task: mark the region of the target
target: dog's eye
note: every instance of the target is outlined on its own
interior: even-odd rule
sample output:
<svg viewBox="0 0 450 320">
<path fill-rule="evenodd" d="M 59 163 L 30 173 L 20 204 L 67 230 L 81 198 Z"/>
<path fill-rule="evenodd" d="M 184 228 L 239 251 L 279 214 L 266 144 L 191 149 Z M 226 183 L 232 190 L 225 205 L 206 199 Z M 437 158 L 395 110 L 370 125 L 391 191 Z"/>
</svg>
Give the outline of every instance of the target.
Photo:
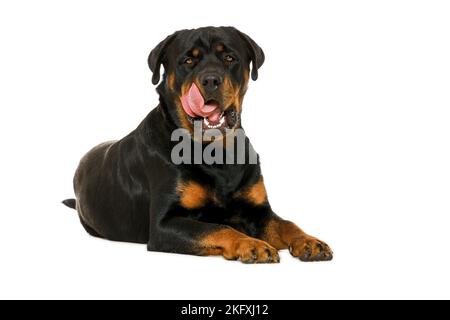
<svg viewBox="0 0 450 320">
<path fill-rule="evenodd" d="M 232 63 L 235 59 L 230 55 L 226 55 L 224 58 L 224 61 L 228 63 Z"/>
<path fill-rule="evenodd" d="M 184 60 L 184 64 L 190 65 L 193 64 L 193 59 L 191 58 L 187 58 Z"/>
</svg>

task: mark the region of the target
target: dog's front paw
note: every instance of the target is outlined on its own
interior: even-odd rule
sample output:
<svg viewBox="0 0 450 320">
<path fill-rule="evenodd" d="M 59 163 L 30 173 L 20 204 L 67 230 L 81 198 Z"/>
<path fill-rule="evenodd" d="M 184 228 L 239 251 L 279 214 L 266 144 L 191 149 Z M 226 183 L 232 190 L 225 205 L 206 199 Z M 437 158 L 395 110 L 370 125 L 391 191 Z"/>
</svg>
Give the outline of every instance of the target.
<svg viewBox="0 0 450 320">
<path fill-rule="evenodd" d="M 237 240 L 235 242 L 231 247 L 223 253 L 224 257 L 229 260 L 239 260 L 244 263 L 278 263 L 280 260 L 277 250 L 265 242 L 260 240 L 248 237 Z"/>
<path fill-rule="evenodd" d="M 333 253 L 329 246 L 324 242 L 310 236 L 307 236 L 293 240 L 289 247 L 289 250 L 292 256 L 296 257 L 305 262 L 322 261 L 330 261 L 333 257 Z"/>
</svg>

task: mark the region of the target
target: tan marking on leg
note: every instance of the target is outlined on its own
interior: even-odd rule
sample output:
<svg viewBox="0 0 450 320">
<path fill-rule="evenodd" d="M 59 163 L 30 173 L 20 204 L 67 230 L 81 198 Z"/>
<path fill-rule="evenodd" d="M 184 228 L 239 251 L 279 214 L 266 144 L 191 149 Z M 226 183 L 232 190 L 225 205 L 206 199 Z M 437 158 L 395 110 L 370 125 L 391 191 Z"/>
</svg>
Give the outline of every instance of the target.
<svg viewBox="0 0 450 320">
<path fill-rule="evenodd" d="M 200 242 L 203 249 L 202 255 L 221 255 L 230 260 L 234 260 L 239 259 L 243 262 L 248 263 L 264 263 L 279 262 L 279 257 L 276 249 L 271 246 L 267 243 L 258 239 L 252 238 L 229 227 L 227 227 L 209 234 L 202 238 Z"/>
<path fill-rule="evenodd" d="M 279 250 L 289 248 L 291 255 L 298 258 L 303 261 L 328 261 L 333 259 L 333 253 L 329 246 L 324 242 L 307 234 L 292 222 L 279 219 L 273 219 L 267 224 L 263 238 L 267 242 Z"/>
<path fill-rule="evenodd" d="M 294 239 L 299 238 L 306 236 L 306 234 L 298 227 L 294 223 L 287 221 L 283 220 L 273 219 L 266 226 L 264 239 L 278 249 L 285 249 L 289 247 L 289 245 Z"/>
</svg>

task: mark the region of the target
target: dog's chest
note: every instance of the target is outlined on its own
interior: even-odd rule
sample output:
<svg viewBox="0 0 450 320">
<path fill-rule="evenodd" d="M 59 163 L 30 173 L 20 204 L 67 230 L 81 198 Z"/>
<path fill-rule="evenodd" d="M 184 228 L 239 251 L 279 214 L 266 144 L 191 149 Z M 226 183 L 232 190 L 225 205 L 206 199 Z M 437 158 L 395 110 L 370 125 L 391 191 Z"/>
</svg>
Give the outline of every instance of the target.
<svg viewBox="0 0 450 320">
<path fill-rule="evenodd" d="M 237 172 L 220 172 L 208 177 L 208 179 L 199 179 L 181 180 L 178 184 L 177 190 L 181 206 L 187 209 L 198 209 L 203 207 L 210 206 L 225 208 L 238 199 L 243 179 L 244 173 L 239 171 Z"/>
</svg>

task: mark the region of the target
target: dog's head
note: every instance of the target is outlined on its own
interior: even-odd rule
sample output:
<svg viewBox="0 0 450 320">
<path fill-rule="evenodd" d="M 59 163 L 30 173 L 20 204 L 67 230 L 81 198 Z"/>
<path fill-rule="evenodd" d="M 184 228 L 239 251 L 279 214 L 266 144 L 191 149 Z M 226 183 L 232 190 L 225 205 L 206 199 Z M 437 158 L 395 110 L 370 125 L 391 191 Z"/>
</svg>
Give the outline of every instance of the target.
<svg viewBox="0 0 450 320">
<path fill-rule="evenodd" d="M 150 54 L 148 60 L 149 67 L 153 73 L 152 81 L 155 85 L 159 83 L 160 77 L 160 66 L 163 65 L 165 71 L 162 83 L 157 89 L 164 99 L 169 99 L 172 110 L 168 110 L 176 119 L 178 125 L 192 131 L 194 121 L 199 120 L 203 121 L 203 130 L 214 128 L 222 130 L 240 127 L 240 114 L 242 110 L 242 101 L 247 88 L 251 66 L 251 78 L 255 81 L 258 77 L 258 70 L 264 62 L 264 54 L 261 48 L 247 35 L 232 27 L 206 27 L 197 29 L 178 31 L 169 36 L 155 47 Z"/>
</svg>

